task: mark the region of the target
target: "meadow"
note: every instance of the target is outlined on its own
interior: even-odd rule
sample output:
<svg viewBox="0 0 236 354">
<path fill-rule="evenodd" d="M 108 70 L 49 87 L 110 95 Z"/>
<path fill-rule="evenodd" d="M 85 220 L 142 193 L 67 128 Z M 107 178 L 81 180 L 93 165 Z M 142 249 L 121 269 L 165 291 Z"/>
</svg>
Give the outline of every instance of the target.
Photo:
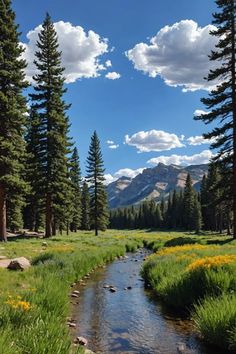
<svg viewBox="0 0 236 354">
<path fill-rule="evenodd" d="M 17 272 L 0 269 L 0 280 L 1 284 L 0 297 L 1 304 L 0 311 L 0 354 L 50 354 L 83 353 L 83 348 L 73 345 L 69 329 L 66 323 L 71 310 L 70 298 L 71 284 L 79 281 L 88 273 L 124 254 L 128 251 L 132 252 L 144 245 L 152 249 L 156 252 L 147 259 L 143 267 L 143 275 L 160 297 L 170 305 L 189 309 L 198 329 L 207 340 L 216 344 L 234 347 L 236 342 L 235 334 L 236 302 L 235 296 L 236 244 L 230 237 L 209 235 L 197 236 L 192 234 L 173 232 L 123 231 L 109 230 L 96 237 L 90 232 L 81 232 L 68 236 L 64 235 L 46 240 L 42 239 L 24 239 L 14 240 L 0 246 L 0 256 L 5 256 L 11 258 L 22 256 L 29 258 L 33 266 L 24 272 Z"/>
<path fill-rule="evenodd" d="M 161 248 L 148 258 L 143 267 L 142 274 L 148 284 L 149 283 L 156 293 L 163 301 L 173 308 L 184 311 L 189 314 L 192 318 L 198 331 L 205 340 L 210 343 L 226 349 L 232 350 L 236 349 L 236 242 L 226 238 L 221 239 L 204 237 L 193 237 L 189 238 L 183 237 L 172 239 L 166 243 L 167 247 Z M 178 246 L 178 242 L 183 244 Z"/>
</svg>

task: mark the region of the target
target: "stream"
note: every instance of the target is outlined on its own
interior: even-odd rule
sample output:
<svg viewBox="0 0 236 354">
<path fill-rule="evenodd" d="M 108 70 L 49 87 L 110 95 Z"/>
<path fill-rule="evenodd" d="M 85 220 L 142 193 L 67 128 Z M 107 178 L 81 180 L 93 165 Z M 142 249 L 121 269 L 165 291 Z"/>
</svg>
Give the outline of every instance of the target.
<svg viewBox="0 0 236 354">
<path fill-rule="evenodd" d="M 153 296 L 153 292 L 144 288 L 144 283 L 140 276 L 140 270 L 143 260 L 150 252 L 146 250 L 142 249 L 134 254 L 127 254 L 128 258 L 119 259 L 108 265 L 104 268 L 97 269 L 86 281 L 86 285 L 80 285 L 75 288 L 80 291 L 78 304 L 74 306 L 73 317 L 77 323 L 76 336 L 84 336 L 88 341 L 88 348 L 97 353 L 107 354 L 109 353 L 170 354 L 222 354 L 221 350 L 207 348 L 198 338 L 190 321 L 170 312 L 163 304 Z M 109 288 L 104 288 L 105 285 L 111 285 L 116 288 L 116 292 L 111 292 Z"/>
</svg>

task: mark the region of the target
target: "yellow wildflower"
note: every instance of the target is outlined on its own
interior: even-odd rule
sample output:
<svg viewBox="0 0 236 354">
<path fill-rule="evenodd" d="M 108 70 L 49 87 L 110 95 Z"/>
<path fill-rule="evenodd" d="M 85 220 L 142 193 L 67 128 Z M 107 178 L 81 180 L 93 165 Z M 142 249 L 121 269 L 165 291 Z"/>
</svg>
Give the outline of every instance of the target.
<svg viewBox="0 0 236 354">
<path fill-rule="evenodd" d="M 17 309 L 25 311 L 29 311 L 31 307 L 30 303 L 29 302 L 17 299 L 16 300 L 12 299 L 10 299 L 5 302 L 5 303 L 14 309 Z"/>
<path fill-rule="evenodd" d="M 192 245 L 187 245 L 171 247 L 164 248 L 157 252 L 158 257 L 159 256 L 163 256 L 177 253 L 182 252 L 190 251 L 201 250 L 208 248 L 209 246 L 202 245 L 198 244 L 190 244 Z"/>
<path fill-rule="evenodd" d="M 192 271 L 198 268 L 212 268 L 225 265 L 236 262 L 236 255 L 217 255 L 219 256 L 206 257 L 199 259 L 196 260 L 190 264 L 187 268 L 187 270 Z"/>
</svg>

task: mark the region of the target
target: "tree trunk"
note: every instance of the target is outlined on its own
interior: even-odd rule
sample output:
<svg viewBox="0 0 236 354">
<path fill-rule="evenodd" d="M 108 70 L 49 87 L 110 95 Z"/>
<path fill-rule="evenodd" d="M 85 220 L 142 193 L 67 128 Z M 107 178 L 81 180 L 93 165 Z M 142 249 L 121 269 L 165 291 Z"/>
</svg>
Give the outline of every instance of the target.
<svg viewBox="0 0 236 354">
<path fill-rule="evenodd" d="M 67 221 L 67 226 L 66 233 L 68 237 L 69 234 L 69 223 Z"/>
<path fill-rule="evenodd" d="M 55 218 L 52 223 L 52 235 L 55 236 L 56 236 L 56 231 L 57 233 L 56 226 Z"/>
<path fill-rule="evenodd" d="M 5 242 L 7 241 L 6 222 L 6 193 L 3 187 L 1 185 L 0 187 L 0 241 Z"/>
<path fill-rule="evenodd" d="M 236 62 L 235 55 L 235 20 L 234 1 L 232 1 L 232 58 L 231 56 L 232 64 L 232 96 L 233 118 L 233 236 L 235 240 L 236 238 L 236 77 L 235 66 Z"/>
<path fill-rule="evenodd" d="M 46 197 L 46 224 L 45 237 L 48 238 L 52 236 L 52 204 L 51 195 L 49 192 Z"/>
</svg>

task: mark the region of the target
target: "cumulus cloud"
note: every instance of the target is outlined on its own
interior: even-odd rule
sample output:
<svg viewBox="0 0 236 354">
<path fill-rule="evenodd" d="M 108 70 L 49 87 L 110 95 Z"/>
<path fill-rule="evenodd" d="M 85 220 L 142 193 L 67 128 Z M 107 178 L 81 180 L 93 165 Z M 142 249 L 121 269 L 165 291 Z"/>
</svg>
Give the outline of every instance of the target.
<svg viewBox="0 0 236 354">
<path fill-rule="evenodd" d="M 119 73 L 115 72 L 108 72 L 105 76 L 106 78 L 112 80 L 116 80 L 120 78 L 121 76 Z"/>
<path fill-rule="evenodd" d="M 127 135 L 125 137 L 125 144 L 132 146 L 135 146 L 138 150 L 139 152 L 164 151 L 170 150 L 174 148 L 183 147 L 185 146 L 181 143 L 181 142 L 179 137 L 175 134 L 171 134 L 167 132 L 163 131 L 153 130 L 149 130 L 151 131 L 141 131 L 131 136 Z"/>
<path fill-rule="evenodd" d="M 188 144 L 191 145 L 195 146 L 205 144 L 211 144 L 216 142 L 217 140 L 216 138 L 208 139 L 206 139 L 202 136 L 192 136 L 187 139 Z"/>
<path fill-rule="evenodd" d="M 103 65 L 100 61 L 102 55 L 108 51 L 108 40 L 104 38 L 100 37 L 100 35 L 91 30 L 87 32 L 80 26 L 73 26 L 70 22 L 59 21 L 54 24 L 58 36 L 59 48 L 62 52 L 62 65 L 65 69 L 64 75 L 67 83 L 72 83 L 81 78 L 91 78 L 100 76 L 101 71 L 106 69 L 106 63 L 111 64 L 108 60 Z M 37 72 L 34 63 L 34 54 L 36 50 L 36 43 L 38 39 L 38 35 L 42 28 L 42 24 L 27 33 L 28 43 L 22 43 L 25 50 L 23 54 L 24 59 L 28 62 L 28 66 L 26 70 L 27 79 L 32 82 L 32 77 Z"/>
<path fill-rule="evenodd" d="M 135 177 L 139 174 L 142 173 L 145 168 L 133 169 L 127 168 L 123 168 L 125 169 L 121 169 L 116 172 L 115 173 L 114 175 L 108 174 L 104 175 L 106 182 L 104 183 L 109 184 L 113 182 L 122 177 L 134 178 Z"/>
<path fill-rule="evenodd" d="M 175 164 L 176 165 L 194 165 L 205 164 L 209 163 L 210 159 L 214 156 L 210 150 L 205 150 L 200 153 L 188 156 L 186 155 L 178 155 L 164 156 L 160 156 L 156 158 L 152 158 L 147 162 L 152 165 L 156 165 L 159 163 L 163 163 L 167 165 Z"/>
<path fill-rule="evenodd" d="M 149 44 L 145 43 L 139 43 L 125 53 L 128 59 L 133 62 L 135 69 L 142 71 L 146 74 L 153 78 L 159 76 L 164 80 L 167 85 L 176 87 L 181 86 L 184 91 L 192 91 L 200 89 L 211 90 L 217 82 L 208 83 L 205 79 L 210 69 L 215 68 L 218 63 L 210 62 L 208 56 L 215 47 L 217 40 L 214 36 L 210 35 L 210 31 L 216 28 L 212 25 L 208 25 L 204 27 L 200 27 L 194 20 L 183 20 L 173 25 L 164 27 L 151 39 Z"/>
<path fill-rule="evenodd" d="M 109 145 L 110 145 L 114 144 L 114 141 L 110 140 L 108 140 L 105 142 Z"/>
</svg>

